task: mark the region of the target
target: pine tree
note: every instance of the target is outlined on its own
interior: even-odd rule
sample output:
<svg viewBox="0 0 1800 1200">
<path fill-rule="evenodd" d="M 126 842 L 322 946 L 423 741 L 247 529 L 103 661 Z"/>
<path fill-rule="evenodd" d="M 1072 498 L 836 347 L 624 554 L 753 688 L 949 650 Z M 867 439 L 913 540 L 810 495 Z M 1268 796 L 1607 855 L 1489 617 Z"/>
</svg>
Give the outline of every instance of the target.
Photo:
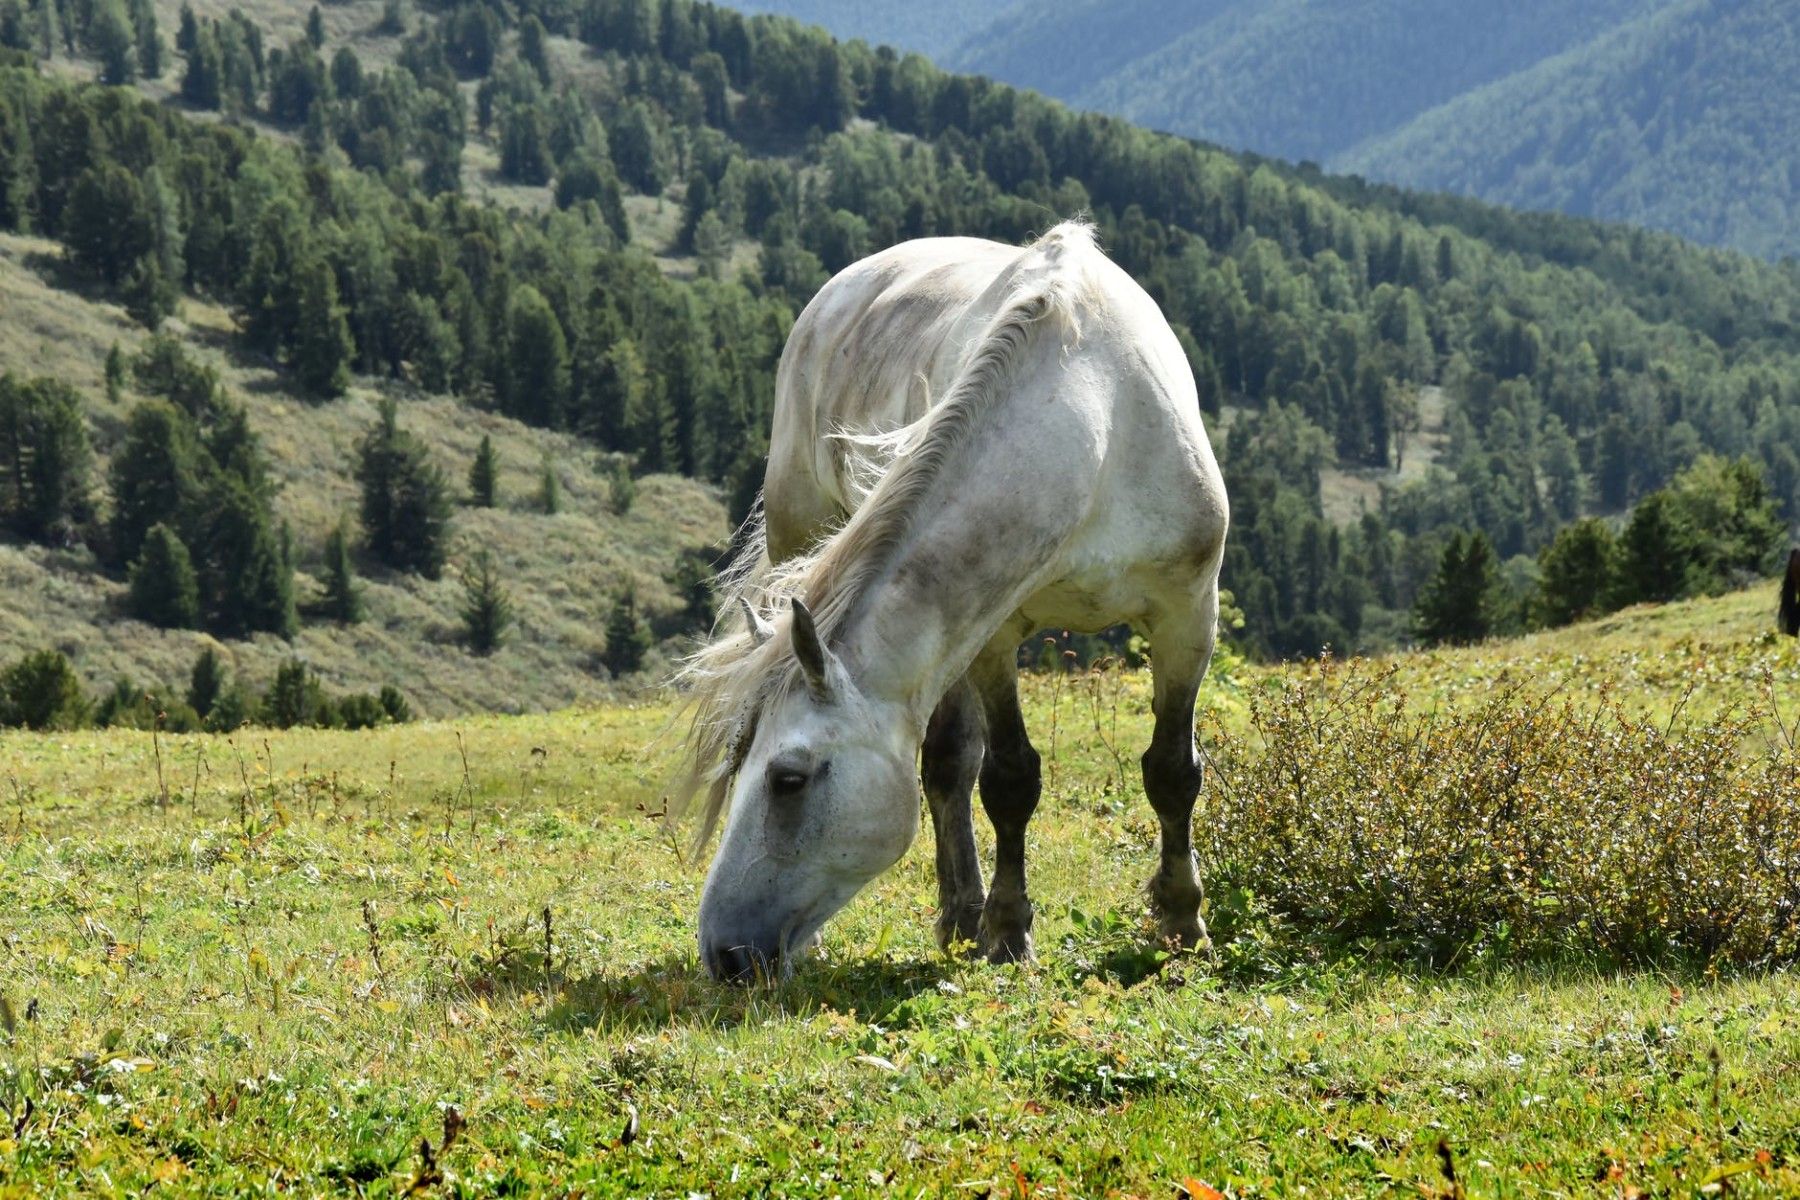
<svg viewBox="0 0 1800 1200">
<path fill-rule="evenodd" d="M 201 576 L 202 605 L 208 629 L 229 636 L 242 636 L 254 632 L 271 632 L 289 639 L 298 627 L 290 558 L 272 525 L 267 503 L 239 476 L 224 473 L 208 491 L 202 535 Z"/>
<path fill-rule="evenodd" d="M 344 524 L 340 522 L 328 535 L 325 548 L 326 586 L 324 609 L 328 616 L 340 624 L 355 624 L 363 618 L 363 607 L 361 592 L 355 581 L 348 537 Z"/>
<path fill-rule="evenodd" d="M 548 87 L 552 80 L 546 45 L 547 31 L 536 14 L 527 14 L 519 24 L 519 55 L 521 60 L 533 69 L 541 86 Z"/>
<path fill-rule="evenodd" d="M 609 504 L 615 515 L 623 516 L 628 514 L 635 500 L 635 482 L 626 463 L 622 460 L 615 460 L 609 473 Z"/>
<path fill-rule="evenodd" d="M 149 623 L 167 628 L 196 628 L 200 616 L 197 580 L 188 548 L 166 524 L 158 523 L 149 530 L 140 553 L 130 568 L 128 602 L 132 615 Z"/>
<path fill-rule="evenodd" d="M 539 495 L 539 506 L 546 515 L 554 515 L 561 511 L 561 486 L 559 476 L 552 461 L 546 456 L 541 469 Z"/>
<path fill-rule="evenodd" d="M 115 567 L 122 567 L 136 558 L 149 528 L 160 521 L 187 533 L 186 523 L 200 493 L 200 452 L 191 423 L 185 413 L 162 400 L 140 403 L 129 412 L 123 445 L 114 455 L 108 471 L 113 508 L 109 524 L 109 556 Z"/>
<path fill-rule="evenodd" d="M 78 395 L 70 385 L 48 377 L 24 382 L 9 374 L 0 374 L 0 520 L 21 536 L 31 540 L 59 542 L 72 539 L 75 526 L 89 516 L 88 488 L 91 453 Z"/>
<path fill-rule="evenodd" d="M 484 549 L 476 552 L 470 569 L 463 573 L 464 600 L 462 610 L 466 641 L 473 653 L 486 656 L 497 650 L 514 618 L 511 601 L 494 570 L 490 554 Z"/>
<path fill-rule="evenodd" d="M 316 3 L 309 10 L 305 24 L 305 35 L 307 41 L 315 51 L 323 46 L 325 39 L 325 33 L 321 9 Z"/>
<path fill-rule="evenodd" d="M 1421 641 L 1428 645 L 1473 643 L 1490 635 L 1497 616 L 1499 579 L 1491 543 L 1483 532 L 1469 534 L 1453 533 L 1443 552 L 1436 573 L 1423 590 L 1415 607 L 1415 627 Z"/>
<path fill-rule="evenodd" d="M 359 444 L 356 473 L 362 491 L 361 518 L 366 546 L 380 561 L 396 569 L 415 572 L 435 580 L 442 571 L 451 508 L 443 475 L 429 460 L 425 447 L 412 435 L 398 429 L 394 403 L 392 398 L 381 401 L 378 420 Z"/>
<path fill-rule="evenodd" d="M 606 627 L 606 642 L 603 657 L 604 663 L 615 677 L 627 675 L 639 669 L 653 642 L 649 626 L 638 613 L 635 592 L 628 588 L 618 599 L 609 616 Z"/>
<path fill-rule="evenodd" d="M 335 273 L 323 259 L 316 259 L 301 269 L 302 275 L 293 364 L 303 386 L 315 395 L 328 398 L 343 394 L 349 382 L 349 365 L 355 356 L 355 345 L 338 293 Z"/>
<path fill-rule="evenodd" d="M 215 649 L 208 644 L 198 655 L 191 671 L 186 699 L 188 704 L 202 718 L 209 717 L 225 685 L 224 667 Z"/>
<path fill-rule="evenodd" d="M 198 31 L 193 49 L 187 52 L 185 69 L 180 87 L 180 93 L 183 100 L 199 109 L 212 111 L 220 109 L 224 95 L 224 64 L 218 37 L 213 28 L 209 27 Z"/>
<path fill-rule="evenodd" d="M 126 361 L 121 345 L 116 341 L 112 344 L 105 361 L 104 372 L 105 388 L 108 401 L 113 404 L 119 403 L 122 398 L 126 375 Z"/>
<path fill-rule="evenodd" d="M 497 460 L 490 436 L 484 435 L 470 469 L 468 478 L 469 504 L 475 507 L 492 508 L 496 504 L 497 473 Z"/>
<path fill-rule="evenodd" d="M 136 35 L 121 0 L 101 0 L 89 21 L 86 37 L 100 63 L 100 82 L 112 85 L 130 84 L 137 78 Z"/>
<path fill-rule="evenodd" d="M 144 79 L 159 79 L 163 72 L 162 47 L 158 31 L 154 7 L 150 0 L 130 0 L 130 14 L 134 35 L 134 46 L 139 70 Z"/>
<path fill-rule="evenodd" d="M 1612 593 L 1615 553 L 1614 536 L 1604 521 L 1590 517 L 1565 527 L 1539 554 L 1540 579 L 1534 617 L 1546 626 L 1562 626 L 1604 610 Z"/>
<path fill-rule="evenodd" d="M 0 674 L 0 726 L 22 727 L 37 730 L 66 730 L 80 728 L 88 718 L 88 703 L 82 692 L 79 680 L 66 656 L 58 650 L 45 650 L 27 655 Z"/>
<path fill-rule="evenodd" d="M 1643 602 L 1664 602 L 1679 597 L 1687 590 L 1690 570 L 1694 560 L 1692 538 L 1670 493 L 1661 489 L 1644 497 L 1636 506 L 1618 542 L 1611 605 L 1616 608 Z"/>
</svg>

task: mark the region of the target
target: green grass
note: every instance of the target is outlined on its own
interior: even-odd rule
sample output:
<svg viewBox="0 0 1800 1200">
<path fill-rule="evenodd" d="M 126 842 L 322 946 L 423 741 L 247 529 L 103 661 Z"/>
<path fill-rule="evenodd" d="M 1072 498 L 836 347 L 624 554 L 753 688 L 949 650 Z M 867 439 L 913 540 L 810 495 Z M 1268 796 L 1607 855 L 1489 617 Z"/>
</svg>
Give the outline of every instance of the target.
<svg viewBox="0 0 1800 1200">
<path fill-rule="evenodd" d="M 700 868 L 683 862 L 657 817 L 667 709 L 610 705 L 540 716 L 471 718 L 358 733 L 243 731 L 235 739 L 115 732 L 0 736 L 0 990 L 10 1004 L 0 1091 L 14 1114 L 0 1128 L 0 1187 L 7 1195 L 238 1191 L 655 1194 L 1167 1196 L 1184 1180 L 1243 1195 L 1449 1195 L 1440 1140 L 1468 1196 L 1784 1194 L 1800 1189 L 1800 1009 L 1791 975 L 1673 967 L 1619 971 L 1574 956 L 1549 963 L 1489 955 L 1449 972 L 1326 934 L 1215 887 L 1213 960 L 1160 962 L 1146 946 L 1141 883 L 1152 869 L 1153 824 L 1133 762 L 1148 732 L 1143 677 L 1029 679 L 1029 712 L 1049 784 L 1030 841 L 1041 962 L 1021 969 L 946 960 L 931 945 L 930 835 L 827 929 L 823 956 L 774 989 L 724 989 L 705 980 L 692 947 Z M 1395 663 L 1428 704 L 1481 695 L 1504 672 L 1614 662 L 1621 696 L 1653 705 L 1697 636 L 1716 660 L 1794 673 L 1800 652 L 1761 641 L 1750 596 L 1624 613 L 1614 624 Z M 1224 661 L 1207 710 L 1242 741 L 1248 701 L 1295 678 Z M 445 1150 L 445 1105 L 464 1123 Z"/>
</svg>

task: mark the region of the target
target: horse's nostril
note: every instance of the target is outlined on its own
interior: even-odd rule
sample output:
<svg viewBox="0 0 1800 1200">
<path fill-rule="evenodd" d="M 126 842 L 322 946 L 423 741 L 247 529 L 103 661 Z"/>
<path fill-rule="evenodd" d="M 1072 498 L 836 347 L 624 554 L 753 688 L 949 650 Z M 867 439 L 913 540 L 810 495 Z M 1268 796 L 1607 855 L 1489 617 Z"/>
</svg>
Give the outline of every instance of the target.
<svg viewBox="0 0 1800 1200">
<path fill-rule="evenodd" d="M 709 947 L 704 956 L 706 968 L 715 979 L 733 984 L 747 984 L 772 975 L 772 961 L 769 955 L 750 946 L 736 945 L 734 946 Z"/>
</svg>

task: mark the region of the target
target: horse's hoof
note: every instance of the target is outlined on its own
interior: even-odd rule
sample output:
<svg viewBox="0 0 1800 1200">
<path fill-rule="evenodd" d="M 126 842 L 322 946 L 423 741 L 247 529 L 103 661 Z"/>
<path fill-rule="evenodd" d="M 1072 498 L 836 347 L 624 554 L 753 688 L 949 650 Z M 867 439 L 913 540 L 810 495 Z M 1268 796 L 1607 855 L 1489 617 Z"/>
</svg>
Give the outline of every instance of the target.
<svg viewBox="0 0 1800 1200">
<path fill-rule="evenodd" d="M 983 929 L 979 952 L 991 963 L 1000 964 L 1016 962 L 1031 962 L 1034 958 L 1034 945 L 1028 924 L 1016 924 L 1006 928 L 997 928 L 991 925 Z"/>
<path fill-rule="evenodd" d="M 973 948 L 978 946 L 981 938 L 980 922 L 982 910 L 981 903 L 973 903 L 942 911 L 937 919 L 935 931 L 937 943 L 944 953 L 955 953 L 960 948 Z"/>
</svg>

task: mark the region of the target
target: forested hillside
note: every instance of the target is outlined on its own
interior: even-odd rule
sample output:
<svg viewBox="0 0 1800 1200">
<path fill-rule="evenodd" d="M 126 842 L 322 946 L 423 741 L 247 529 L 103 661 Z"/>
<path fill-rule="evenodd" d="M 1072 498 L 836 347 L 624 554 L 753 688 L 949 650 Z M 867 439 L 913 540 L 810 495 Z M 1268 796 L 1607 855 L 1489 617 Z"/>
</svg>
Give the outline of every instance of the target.
<svg viewBox="0 0 1800 1200">
<path fill-rule="evenodd" d="M 1497 560 L 1491 627 L 1527 620 L 1538 552 L 1579 515 L 1620 512 L 1699 460 L 1698 480 L 1729 478 L 1702 455 L 1749 456 L 1743 503 L 1800 512 L 1800 274 L 1655 234 L 1367 188 L 1229 155 L 796 25 L 679 0 L 537 0 L 505 9 L 474 1 L 410 11 L 398 1 L 291 18 L 284 45 L 239 11 L 185 8 L 168 31 L 145 0 L 0 0 L 9 64 L 0 69 L 0 226 L 59 244 L 51 278 L 91 296 L 116 300 L 142 325 L 183 324 L 196 304 L 229 314 L 224 351 L 269 371 L 323 416 L 376 388 L 398 401 L 398 433 L 363 432 L 332 486 L 359 499 L 346 533 L 359 569 L 383 578 L 428 578 L 445 565 L 438 520 L 396 520 L 395 513 L 433 511 L 430 458 L 403 435 L 424 396 L 578 439 L 629 496 L 630 476 L 673 472 L 707 483 L 740 515 L 759 484 L 774 365 L 792 316 L 831 271 L 901 238 L 954 233 L 1020 241 L 1068 213 L 1091 212 L 1108 250 L 1158 298 L 1189 351 L 1234 498 L 1226 578 L 1245 620 L 1233 636 L 1262 655 L 1388 644 L 1414 636 L 1410 612 L 1465 529 L 1482 529 Z M 105 437 L 87 411 L 12 362 L 12 442 L 0 493 L 11 538 L 59 545 L 53 571 L 96 571 L 119 590 L 187 553 L 202 584 L 220 572 L 208 497 L 236 495 L 260 575 L 274 588 L 301 560 L 344 561 L 284 536 L 266 483 L 274 439 L 242 439 L 236 403 L 151 366 L 119 403 L 153 407 L 124 461 L 94 470 L 84 447 Z M 1377 486 L 1367 511 L 1326 518 L 1320 482 L 1333 469 Z M 669 574 L 661 633 L 675 639 L 704 622 L 704 603 Z M 1434 469 L 1398 473 L 1395 452 L 1441 403 Z M 636 636 L 629 594 L 609 578 L 607 630 L 591 653 Z M 235 638 L 228 607 L 202 590 L 200 604 L 155 609 Z M 258 637 L 305 636 L 321 618 L 271 605 Z M 1767 557 L 1760 544 L 1683 586 L 1713 587 Z M 160 472 L 196 485 L 123 503 L 125 484 Z M 465 613 L 464 652 L 498 654 Z M 483 529 L 497 553 L 532 529 Z M 19 464 L 56 463 L 50 484 Z"/>
<path fill-rule="evenodd" d="M 1337 167 L 1420 188 L 1455 190 L 1509 205 L 1597 215 L 1676 231 L 1689 237 L 1772 258 L 1800 253 L 1800 86 L 1792 67 L 1800 58 L 1800 7 L 1782 0 L 1690 0 L 1620 27 L 1605 36 L 1470 93 L 1331 159 Z"/>
<path fill-rule="evenodd" d="M 1601 0 L 1573 5 L 1536 0 L 1500 5 L 1465 0 L 1194 0 L 1178 3 L 1016 0 L 998 11 L 968 7 L 952 18 L 919 9 L 827 4 L 808 0 L 758 0 L 751 7 L 818 20 L 843 36 L 860 36 L 926 52 L 947 67 L 979 73 L 1151 126 L 1290 161 L 1311 161 L 1403 185 L 1463 192 L 1499 203 L 1628 221 L 1771 258 L 1800 252 L 1800 89 L 1789 67 L 1800 50 L 1800 10 L 1779 0 Z"/>
</svg>

